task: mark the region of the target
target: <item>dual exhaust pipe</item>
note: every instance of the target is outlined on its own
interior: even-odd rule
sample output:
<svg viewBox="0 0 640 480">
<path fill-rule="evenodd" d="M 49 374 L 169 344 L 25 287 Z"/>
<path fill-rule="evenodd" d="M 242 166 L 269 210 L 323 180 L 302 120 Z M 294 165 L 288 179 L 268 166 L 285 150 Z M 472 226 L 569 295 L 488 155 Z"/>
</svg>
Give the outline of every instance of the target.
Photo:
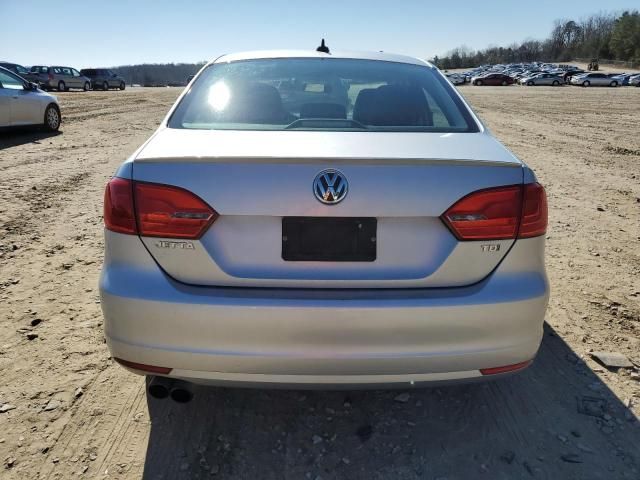
<svg viewBox="0 0 640 480">
<path fill-rule="evenodd" d="M 152 377 L 147 386 L 147 390 L 150 396 L 156 399 L 165 399 L 169 397 L 177 403 L 185 404 L 190 402 L 193 398 L 192 384 L 184 381 L 171 379 L 166 377 L 156 376 Z"/>
</svg>

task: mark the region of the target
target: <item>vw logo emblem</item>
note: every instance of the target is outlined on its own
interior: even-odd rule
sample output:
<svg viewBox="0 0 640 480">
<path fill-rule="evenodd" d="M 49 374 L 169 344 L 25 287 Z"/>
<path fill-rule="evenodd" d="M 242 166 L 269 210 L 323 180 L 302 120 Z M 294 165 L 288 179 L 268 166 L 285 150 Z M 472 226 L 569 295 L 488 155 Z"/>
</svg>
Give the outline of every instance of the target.
<svg viewBox="0 0 640 480">
<path fill-rule="evenodd" d="M 343 200 L 347 194 L 348 190 L 348 183 L 344 175 L 339 171 L 332 169 L 327 169 L 320 172 L 314 179 L 313 186 L 314 194 L 319 201 L 326 204 L 336 204 Z"/>
</svg>

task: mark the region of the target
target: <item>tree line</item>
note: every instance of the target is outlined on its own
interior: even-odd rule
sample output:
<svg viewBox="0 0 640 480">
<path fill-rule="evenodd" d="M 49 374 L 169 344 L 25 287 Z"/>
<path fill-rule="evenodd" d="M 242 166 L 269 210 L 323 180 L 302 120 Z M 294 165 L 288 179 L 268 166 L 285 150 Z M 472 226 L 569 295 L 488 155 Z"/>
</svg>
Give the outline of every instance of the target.
<svg viewBox="0 0 640 480">
<path fill-rule="evenodd" d="M 464 46 L 453 49 L 440 59 L 437 55 L 432 61 L 442 69 L 465 68 L 486 64 L 529 62 L 537 61 L 558 62 L 567 62 L 577 58 L 596 58 L 625 61 L 640 65 L 640 11 L 634 10 L 621 13 L 598 13 L 581 20 L 561 19 L 555 21 L 549 37 L 544 40 L 529 39 L 519 43 L 514 43 L 506 47 L 494 46 L 475 51 Z"/>
<path fill-rule="evenodd" d="M 206 62 L 199 63 L 177 63 L 155 64 L 146 64 L 130 65 L 114 67 L 111 70 L 123 77 L 128 84 L 137 84 L 145 86 L 162 86 L 173 85 L 175 86 L 186 85 L 188 77 L 198 72 Z"/>
</svg>

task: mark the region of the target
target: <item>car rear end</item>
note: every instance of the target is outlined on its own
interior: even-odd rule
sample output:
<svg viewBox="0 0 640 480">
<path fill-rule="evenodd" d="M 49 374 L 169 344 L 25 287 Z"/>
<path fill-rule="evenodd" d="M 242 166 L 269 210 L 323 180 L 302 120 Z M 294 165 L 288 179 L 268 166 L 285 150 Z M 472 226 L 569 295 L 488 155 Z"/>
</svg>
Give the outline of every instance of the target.
<svg viewBox="0 0 640 480">
<path fill-rule="evenodd" d="M 79 71 L 90 83 L 91 89 L 94 90 L 102 86 L 102 84 L 99 78 L 99 69 L 83 69 Z"/>
<path fill-rule="evenodd" d="M 44 66 L 32 66 L 28 74 L 25 78 L 29 81 L 37 84 L 45 90 L 48 90 L 57 86 L 57 85 L 54 81 L 54 76 L 52 71 L 50 67 Z"/>
<path fill-rule="evenodd" d="M 583 74 L 575 74 L 570 77 L 569 83 L 572 85 L 582 85 L 582 83 L 588 76 L 588 74 L 587 74 L 581 73 Z"/>
<path fill-rule="evenodd" d="M 539 346 L 549 290 L 544 268 L 545 194 L 531 171 L 488 134 L 449 82 L 433 66 L 402 57 L 360 58 L 307 54 L 302 58 L 227 56 L 205 69 L 185 92 L 156 134 L 122 165 L 105 190 L 106 255 L 100 285 L 107 341 L 114 358 L 132 371 L 216 384 L 298 386 L 384 386 L 496 377 L 528 366 Z"/>
</svg>

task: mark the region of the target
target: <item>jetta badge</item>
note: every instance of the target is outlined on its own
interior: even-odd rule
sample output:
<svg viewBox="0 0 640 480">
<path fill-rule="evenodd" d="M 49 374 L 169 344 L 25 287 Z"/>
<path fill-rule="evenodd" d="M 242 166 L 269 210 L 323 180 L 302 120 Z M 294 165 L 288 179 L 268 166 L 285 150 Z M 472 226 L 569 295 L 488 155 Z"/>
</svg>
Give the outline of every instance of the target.
<svg viewBox="0 0 640 480">
<path fill-rule="evenodd" d="M 347 194 L 348 190 L 348 183 L 344 175 L 339 171 L 332 169 L 327 169 L 320 172 L 314 179 L 313 186 L 314 194 L 319 201 L 326 204 L 336 204 L 343 200 Z"/>
</svg>

